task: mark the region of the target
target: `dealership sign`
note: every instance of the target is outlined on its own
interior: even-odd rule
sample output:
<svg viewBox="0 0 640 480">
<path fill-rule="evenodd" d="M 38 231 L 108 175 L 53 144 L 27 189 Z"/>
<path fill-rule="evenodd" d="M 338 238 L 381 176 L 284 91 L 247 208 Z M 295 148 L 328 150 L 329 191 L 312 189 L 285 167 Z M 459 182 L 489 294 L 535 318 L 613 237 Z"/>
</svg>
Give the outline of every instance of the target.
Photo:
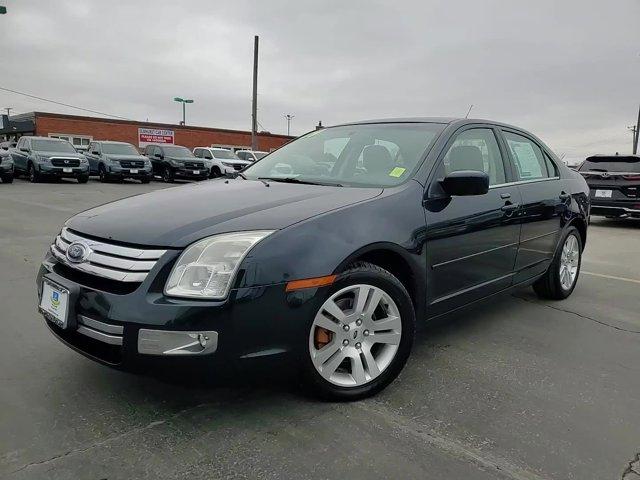
<svg viewBox="0 0 640 480">
<path fill-rule="evenodd" d="M 140 147 L 146 146 L 148 144 L 174 144 L 175 137 L 173 130 L 158 129 L 146 128 L 138 128 L 138 142 Z"/>
</svg>

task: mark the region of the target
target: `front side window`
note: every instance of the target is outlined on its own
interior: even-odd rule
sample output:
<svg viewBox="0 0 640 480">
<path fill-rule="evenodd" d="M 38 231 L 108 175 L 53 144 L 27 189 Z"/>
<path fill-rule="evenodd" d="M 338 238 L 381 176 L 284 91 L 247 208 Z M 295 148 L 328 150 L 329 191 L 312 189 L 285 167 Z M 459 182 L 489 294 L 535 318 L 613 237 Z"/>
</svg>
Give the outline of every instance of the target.
<svg viewBox="0 0 640 480">
<path fill-rule="evenodd" d="M 533 180 L 547 178 L 550 176 L 547 170 L 547 165 L 542 150 L 537 144 L 525 137 L 511 132 L 503 132 L 513 158 L 519 180 Z"/>
<path fill-rule="evenodd" d="M 504 162 L 493 130 L 488 128 L 474 128 L 463 132 L 458 135 L 446 153 L 437 176 L 441 178 L 454 171 L 481 171 L 488 174 L 490 181 L 490 185 L 506 184 L 506 171 Z"/>
<path fill-rule="evenodd" d="M 388 123 L 384 124 L 367 124 L 332 127 L 312 132 L 278 149 L 249 167 L 243 174 L 248 178 L 293 179 L 309 183 L 336 184 L 347 186 L 371 186 L 380 187 L 397 185 L 412 177 L 413 173 L 417 170 L 425 152 L 433 143 L 445 125 L 437 123 Z"/>
<path fill-rule="evenodd" d="M 65 153 L 76 153 L 76 151 L 70 143 L 66 141 L 55 140 L 51 139 L 52 140 L 32 140 L 32 146 L 33 150 L 38 151 L 48 152 Z"/>
</svg>

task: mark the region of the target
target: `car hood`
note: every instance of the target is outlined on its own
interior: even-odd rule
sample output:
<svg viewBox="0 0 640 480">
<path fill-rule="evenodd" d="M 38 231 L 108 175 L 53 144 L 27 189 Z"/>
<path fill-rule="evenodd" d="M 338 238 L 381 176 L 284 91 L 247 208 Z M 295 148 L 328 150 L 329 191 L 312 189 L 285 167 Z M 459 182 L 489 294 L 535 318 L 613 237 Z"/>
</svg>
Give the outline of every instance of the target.
<svg viewBox="0 0 640 480">
<path fill-rule="evenodd" d="M 227 232 L 251 230 L 272 230 L 281 229 L 322 213 L 376 197 L 382 192 L 382 188 L 353 188 L 268 182 L 267 186 L 261 181 L 234 179 L 219 179 L 185 186 L 170 188 L 124 199 L 82 212 L 67 221 L 67 227 L 87 235 L 131 244 L 180 248 L 207 236 Z"/>
<path fill-rule="evenodd" d="M 149 159 L 145 156 L 132 154 L 133 155 L 117 154 L 105 154 L 105 155 L 109 160 L 116 161 L 144 161 Z"/>
<path fill-rule="evenodd" d="M 172 160 L 182 162 L 192 162 L 196 161 L 201 162 L 203 159 L 196 157 L 179 157 L 167 156 L 166 155 L 165 160 Z"/>
<path fill-rule="evenodd" d="M 246 166 L 251 164 L 252 162 L 244 160 L 238 159 L 216 159 L 221 162 L 233 165 L 239 165 Z"/>
<path fill-rule="evenodd" d="M 65 153 L 61 152 L 41 151 L 34 151 L 34 153 L 40 156 L 46 157 L 51 158 L 49 157 L 54 157 L 74 159 L 80 159 L 85 158 L 83 154 L 77 153 Z"/>
</svg>

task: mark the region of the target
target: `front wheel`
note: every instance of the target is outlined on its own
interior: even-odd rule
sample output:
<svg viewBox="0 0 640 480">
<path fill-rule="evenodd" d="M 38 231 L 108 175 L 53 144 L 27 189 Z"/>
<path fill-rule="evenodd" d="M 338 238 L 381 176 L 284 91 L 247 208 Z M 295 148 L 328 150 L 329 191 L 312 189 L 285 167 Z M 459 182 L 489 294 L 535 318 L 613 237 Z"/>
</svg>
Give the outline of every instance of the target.
<svg viewBox="0 0 640 480">
<path fill-rule="evenodd" d="M 13 182 L 14 178 L 14 174 L 12 173 L 10 173 L 3 176 L 2 177 L 2 182 L 5 183 L 9 184 Z"/>
<path fill-rule="evenodd" d="M 168 167 L 164 167 L 162 175 L 162 178 L 163 182 L 168 183 L 172 183 L 174 180 L 173 174 L 170 168 Z"/>
<path fill-rule="evenodd" d="M 576 227 L 570 227 L 565 233 L 560 243 L 561 246 L 556 253 L 549 268 L 543 277 L 542 277 L 533 284 L 533 288 L 535 292 L 540 298 L 560 300 L 569 297 L 573 291 L 576 285 L 581 265 L 581 257 L 583 248 L 580 234 Z"/>
<path fill-rule="evenodd" d="M 28 167 L 28 177 L 30 182 L 32 183 L 36 183 L 40 182 L 40 176 L 39 172 L 37 172 L 33 164 L 29 162 Z"/>
<path fill-rule="evenodd" d="M 317 395 L 325 399 L 347 401 L 369 397 L 383 389 L 397 377 L 404 366 L 412 348 L 415 328 L 415 315 L 411 299 L 402 283 L 389 272 L 373 264 L 359 262 L 340 275 L 312 321 L 308 333 L 308 346 L 303 375 L 305 382 Z"/>
<path fill-rule="evenodd" d="M 89 179 L 89 175 L 88 174 L 86 175 L 79 175 L 77 178 L 77 182 L 80 184 L 85 184 L 87 183 Z"/>
</svg>

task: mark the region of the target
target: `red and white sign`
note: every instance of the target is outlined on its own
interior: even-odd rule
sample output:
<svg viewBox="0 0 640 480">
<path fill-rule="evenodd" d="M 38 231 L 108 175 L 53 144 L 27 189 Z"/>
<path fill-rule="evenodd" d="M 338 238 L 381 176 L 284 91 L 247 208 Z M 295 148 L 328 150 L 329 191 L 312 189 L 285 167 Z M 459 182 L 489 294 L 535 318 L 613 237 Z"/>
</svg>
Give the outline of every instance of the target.
<svg viewBox="0 0 640 480">
<path fill-rule="evenodd" d="M 173 130 L 158 129 L 146 128 L 138 128 L 138 139 L 139 147 L 143 147 L 149 144 L 174 144 L 175 136 Z"/>
</svg>

